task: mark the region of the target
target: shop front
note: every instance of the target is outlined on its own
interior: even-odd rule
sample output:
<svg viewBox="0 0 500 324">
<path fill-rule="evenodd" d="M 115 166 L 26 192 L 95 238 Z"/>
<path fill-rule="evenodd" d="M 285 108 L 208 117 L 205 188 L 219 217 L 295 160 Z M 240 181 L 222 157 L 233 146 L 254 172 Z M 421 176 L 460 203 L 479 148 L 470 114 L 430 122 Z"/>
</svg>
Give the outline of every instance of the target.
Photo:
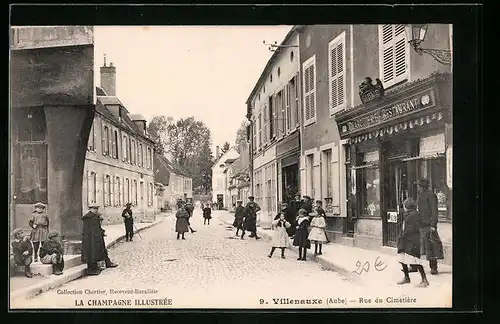
<svg viewBox="0 0 500 324">
<path fill-rule="evenodd" d="M 294 199 L 295 195 L 299 194 L 300 182 L 299 183 L 300 170 L 299 166 L 300 160 L 300 143 L 299 130 L 296 130 L 295 132 L 289 135 L 277 144 L 276 148 L 278 165 L 278 188 L 280 188 L 278 195 L 279 200 L 283 202 L 288 202 Z"/>
<path fill-rule="evenodd" d="M 417 186 L 413 183 L 422 177 L 429 179 L 431 188 L 438 198 L 439 225 L 438 229 L 446 249 L 450 250 L 447 254 L 451 259 L 451 206 L 452 201 L 451 160 L 452 141 L 451 134 L 452 125 L 451 78 L 449 74 L 434 73 L 430 77 L 407 84 L 386 94 L 380 93 L 378 97 L 360 106 L 337 115 L 336 119 L 342 139 L 348 139 L 348 144 L 344 147 L 346 155 L 346 183 L 351 216 L 354 220 L 345 232 L 353 232 L 355 245 L 365 247 L 395 247 L 397 238 L 402 229 L 403 211 L 403 201 L 408 198 L 417 199 Z"/>
</svg>

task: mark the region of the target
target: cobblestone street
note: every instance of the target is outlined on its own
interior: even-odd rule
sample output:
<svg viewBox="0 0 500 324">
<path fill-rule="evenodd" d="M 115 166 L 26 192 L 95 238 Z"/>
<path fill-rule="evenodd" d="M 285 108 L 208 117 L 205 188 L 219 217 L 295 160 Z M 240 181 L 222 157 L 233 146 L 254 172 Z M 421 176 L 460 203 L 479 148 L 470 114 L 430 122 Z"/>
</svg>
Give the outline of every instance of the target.
<svg viewBox="0 0 500 324">
<path fill-rule="evenodd" d="M 356 307 L 360 307 L 358 297 L 363 296 L 374 299 L 378 292 L 348 281 L 345 277 L 335 272 L 323 269 L 320 265 L 312 261 L 302 262 L 297 261 L 297 254 L 287 249 L 285 259 L 280 259 L 280 250 L 276 251 L 272 259 L 267 258 L 270 249 L 269 242 L 247 238 L 241 240 L 235 236 L 235 230 L 224 224 L 224 212 L 215 211 L 210 225 L 203 225 L 201 211 L 197 208 L 191 222 L 196 234 L 186 233 L 186 240 L 177 240 L 175 232 L 175 218 L 171 217 L 160 224 L 144 231 L 134 237 L 134 242 L 122 242 L 109 250 L 112 260 L 120 264 L 118 268 L 104 270 L 99 276 L 84 277 L 38 296 L 26 302 L 26 307 L 75 307 L 80 301 L 88 308 L 88 300 L 129 299 L 150 299 L 163 298 L 172 299 L 171 308 L 226 308 L 297 307 L 293 305 L 282 305 L 273 303 L 273 298 L 288 298 L 292 299 L 311 298 L 323 298 L 323 304 L 309 305 L 318 307 L 353 307 L 348 301 L 356 299 Z M 333 304 L 326 306 L 326 298 L 346 298 L 345 304 Z M 129 289 L 142 289 L 131 294 Z M 100 289 L 101 293 L 90 293 Z M 396 294 L 401 295 L 400 289 Z"/>
</svg>

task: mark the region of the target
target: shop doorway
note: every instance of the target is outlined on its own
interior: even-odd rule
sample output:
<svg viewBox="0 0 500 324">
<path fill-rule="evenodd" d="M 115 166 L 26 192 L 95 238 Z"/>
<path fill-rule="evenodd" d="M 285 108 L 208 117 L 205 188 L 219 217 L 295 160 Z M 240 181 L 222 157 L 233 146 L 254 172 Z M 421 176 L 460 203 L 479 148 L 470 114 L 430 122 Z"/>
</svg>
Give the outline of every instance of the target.
<svg viewBox="0 0 500 324">
<path fill-rule="evenodd" d="M 282 168 L 282 201 L 288 203 L 293 200 L 299 189 L 299 168 L 298 164 L 293 164 Z"/>
<path fill-rule="evenodd" d="M 223 199 L 223 194 L 217 194 L 217 208 L 218 210 L 222 210 L 224 208 Z"/>
<path fill-rule="evenodd" d="M 397 239 L 402 230 L 403 216 L 403 201 L 407 198 L 409 193 L 408 188 L 408 170 L 406 162 L 400 161 L 391 161 L 386 165 L 385 180 L 386 185 L 384 186 L 383 195 L 385 202 L 385 209 L 382 214 L 383 218 L 383 242 L 384 246 L 396 247 Z"/>
</svg>

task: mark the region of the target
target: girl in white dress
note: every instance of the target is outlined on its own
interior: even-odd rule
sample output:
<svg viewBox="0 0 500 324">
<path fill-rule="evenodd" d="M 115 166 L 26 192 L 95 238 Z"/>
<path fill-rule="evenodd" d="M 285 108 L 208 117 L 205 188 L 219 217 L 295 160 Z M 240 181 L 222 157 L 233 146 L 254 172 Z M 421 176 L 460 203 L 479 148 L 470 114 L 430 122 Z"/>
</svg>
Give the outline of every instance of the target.
<svg viewBox="0 0 500 324">
<path fill-rule="evenodd" d="M 324 216 L 323 208 L 317 206 L 313 214 L 313 218 L 310 225 L 310 232 L 308 238 L 315 246 L 315 251 L 314 255 L 322 255 L 322 244 L 326 243 L 328 242 L 324 228 L 325 228 L 326 224 Z"/>
</svg>

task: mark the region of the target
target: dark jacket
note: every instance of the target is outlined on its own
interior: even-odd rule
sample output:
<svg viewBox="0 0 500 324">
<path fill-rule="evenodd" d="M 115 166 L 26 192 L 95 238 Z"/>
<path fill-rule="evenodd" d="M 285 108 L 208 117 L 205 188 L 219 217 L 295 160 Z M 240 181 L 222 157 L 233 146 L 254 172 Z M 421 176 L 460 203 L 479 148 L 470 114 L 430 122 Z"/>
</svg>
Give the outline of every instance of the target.
<svg viewBox="0 0 500 324">
<path fill-rule="evenodd" d="M 237 206 L 235 210 L 235 220 L 234 218 L 233 226 L 239 228 L 242 226 L 244 218 L 245 218 L 245 208 L 242 206 Z"/>
<path fill-rule="evenodd" d="M 89 211 L 89 212 L 82 217 L 83 224 L 82 247 L 82 251 L 81 258 L 82 262 L 87 263 L 94 263 L 105 260 L 107 252 L 103 234 L 105 233 L 101 226 L 101 221 L 99 215 L 93 213 Z"/>
<path fill-rule="evenodd" d="M 260 209 L 260 207 L 257 203 L 253 202 L 249 202 L 245 207 L 244 211 L 245 217 L 243 223 L 243 228 L 248 231 L 253 232 L 257 231 L 256 230 L 256 214 Z"/>
<path fill-rule="evenodd" d="M 188 212 L 188 211 L 183 208 L 179 208 L 176 214 L 176 232 L 179 233 L 183 233 L 188 232 L 189 222 L 188 220 L 190 216 Z"/>
<path fill-rule="evenodd" d="M 310 240 L 308 239 L 309 231 L 309 226 L 310 222 L 308 218 L 307 218 L 301 222 L 298 226 L 298 228 L 296 231 L 295 236 L 293 241 L 293 245 L 296 246 L 304 248 L 310 248 Z"/>
<path fill-rule="evenodd" d="M 306 210 L 307 214 L 308 216 L 310 212 L 311 214 L 313 209 L 312 201 L 310 200 L 308 201 L 304 200 L 301 206 L 301 208 Z"/>
<path fill-rule="evenodd" d="M 426 190 L 418 195 L 417 201 L 418 211 L 421 213 L 423 226 L 436 227 L 438 222 L 438 204 L 436 195 L 430 190 Z"/>
<path fill-rule="evenodd" d="M 212 210 L 208 205 L 203 208 L 203 217 L 206 219 L 210 219 L 212 218 L 211 216 L 211 212 Z"/>
<path fill-rule="evenodd" d="M 133 222 L 133 213 L 131 209 L 129 209 L 125 208 L 122 213 L 122 216 L 125 222 Z M 127 217 L 128 214 L 131 217 Z"/>
<path fill-rule="evenodd" d="M 42 245 L 40 249 L 39 256 L 43 258 L 47 255 L 51 255 L 54 254 L 58 255 L 62 255 L 64 254 L 64 250 L 62 244 L 59 240 L 47 239 Z"/>
<path fill-rule="evenodd" d="M 422 219 L 421 214 L 417 211 L 409 211 L 405 212 L 404 219 L 404 229 L 399 236 L 397 240 L 397 253 L 406 253 L 410 255 L 418 258 L 421 256 L 420 249 L 420 229 L 422 226 Z"/>
<path fill-rule="evenodd" d="M 188 213 L 190 218 L 191 217 L 192 217 L 194 209 L 194 206 L 190 203 L 186 203 L 186 205 L 184 207 Z"/>
<path fill-rule="evenodd" d="M 302 200 L 296 201 L 298 200 L 292 200 L 289 204 L 287 210 L 287 214 L 289 214 L 289 216 L 287 217 L 293 218 L 294 221 L 296 218 L 301 207 L 303 202 Z M 286 219 L 288 220 L 288 218 Z"/>
<path fill-rule="evenodd" d="M 22 240 L 20 241 L 13 241 L 11 244 L 14 257 L 15 263 L 19 265 L 24 265 L 23 262 L 24 259 L 32 256 L 33 254 L 33 249 L 31 241 L 27 240 L 28 241 Z M 23 256 L 24 251 L 28 251 L 28 255 L 27 256 Z"/>
</svg>

